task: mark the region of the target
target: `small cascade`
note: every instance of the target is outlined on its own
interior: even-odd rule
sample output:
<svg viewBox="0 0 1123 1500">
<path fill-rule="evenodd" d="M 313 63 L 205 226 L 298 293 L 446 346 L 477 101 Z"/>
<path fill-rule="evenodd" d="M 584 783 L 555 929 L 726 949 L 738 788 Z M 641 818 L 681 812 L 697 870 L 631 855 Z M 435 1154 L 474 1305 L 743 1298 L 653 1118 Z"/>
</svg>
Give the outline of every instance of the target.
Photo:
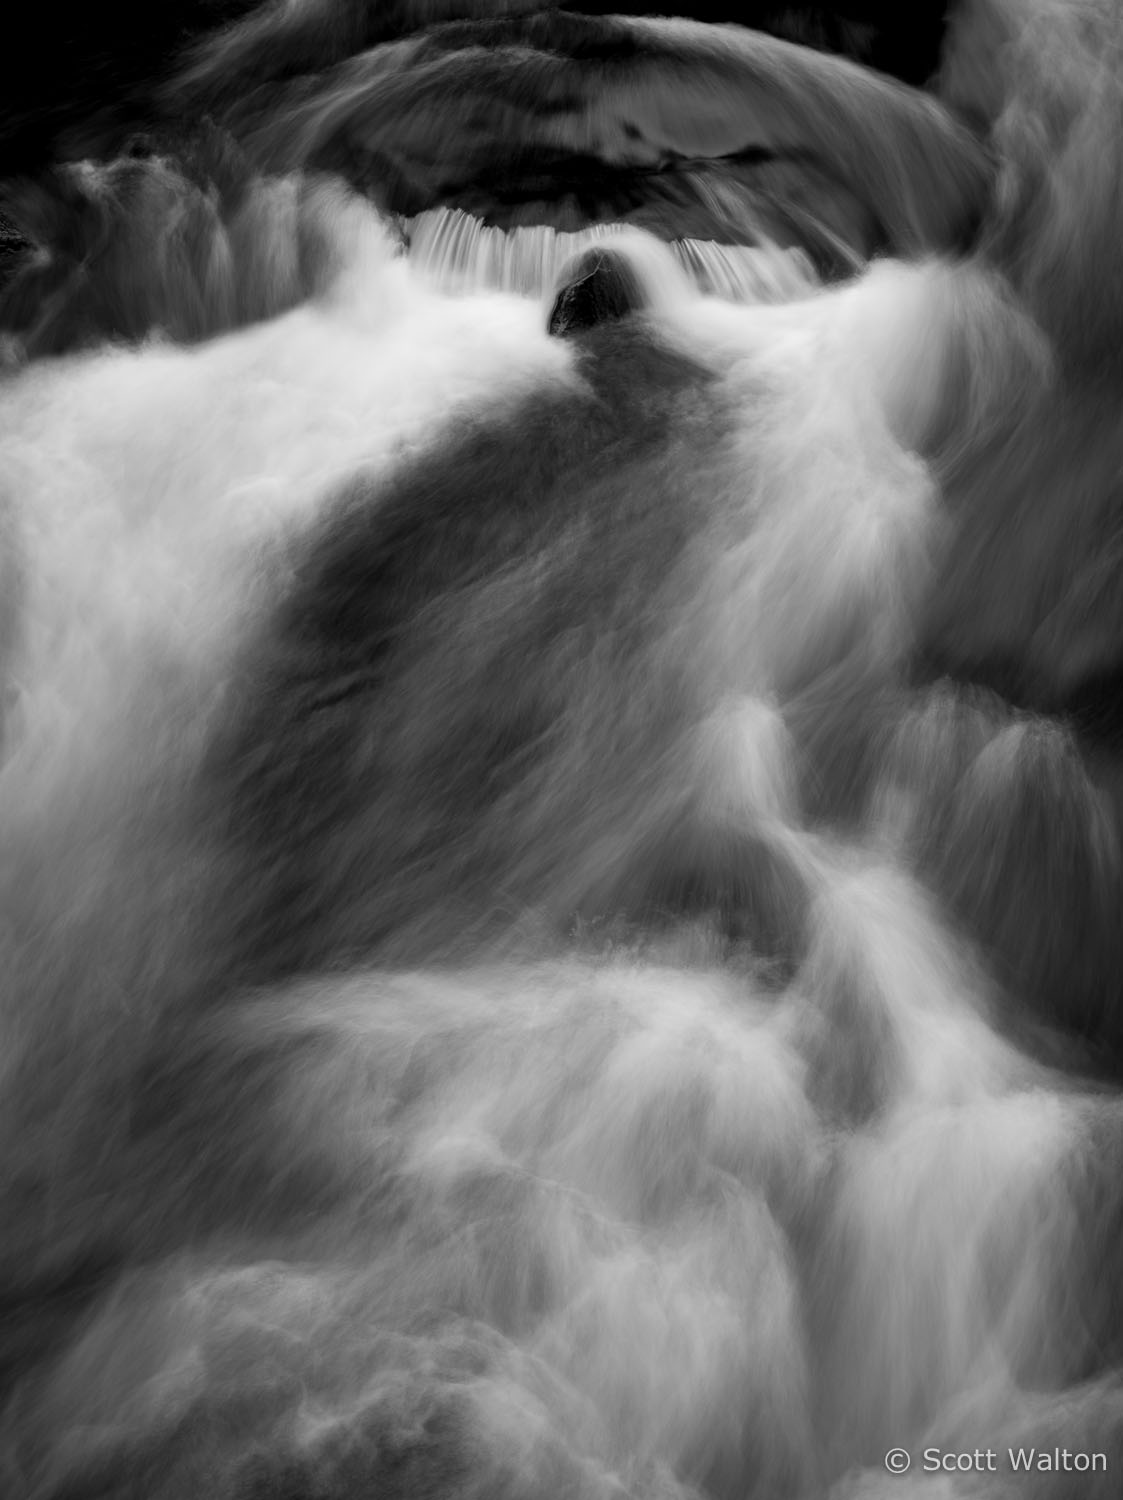
<svg viewBox="0 0 1123 1500">
<path fill-rule="evenodd" d="M 407 221 L 404 229 L 412 263 L 443 291 L 462 292 L 487 289 L 540 297 L 554 284 L 565 265 L 592 245 L 632 231 L 623 224 L 594 224 L 575 232 L 558 231 L 548 226 L 518 227 L 508 230 L 488 225 L 462 210 L 442 208 L 424 212 Z M 675 259 L 702 292 L 731 301 L 752 304 L 786 302 L 808 294 L 820 284 L 808 256 L 801 250 L 787 250 L 768 244 L 756 246 L 726 245 L 695 239 L 680 239 L 670 243 Z"/>
</svg>

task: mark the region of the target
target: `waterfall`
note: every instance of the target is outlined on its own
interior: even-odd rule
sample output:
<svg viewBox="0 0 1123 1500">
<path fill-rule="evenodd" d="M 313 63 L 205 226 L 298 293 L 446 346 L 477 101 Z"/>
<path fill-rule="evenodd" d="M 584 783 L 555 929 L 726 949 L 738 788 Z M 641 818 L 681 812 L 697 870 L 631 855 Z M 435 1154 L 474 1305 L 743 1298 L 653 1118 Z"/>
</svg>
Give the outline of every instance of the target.
<svg viewBox="0 0 1123 1500">
<path fill-rule="evenodd" d="M 547 226 L 491 227 L 461 210 L 429 210 L 406 223 L 405 234 L 413 264 L 433 277 L 437 285 L 449 290 L 483 286 L 540 298 L 552 289 L 566 265 L 590 247 L 628 231 L 614 223 L 594 224 L 580 231 L 566 232 Z M 789 301 L 818 285 L 818 278 L 803 250 L 786 251 L 769 245 L 741 246 L 687 238 L 671 242 L 670 248 L 677 263 L 693 276 L 701 290 L 726 300 L 752 303 Z"/>
<path fill-rule="evenodd" d="M 1114 316 L 1114 198 L 1094 192 L 1066 258 L 1065 190 L 1106 177 L 1119 80 L 1066 93 L 1044 47 L 1047 110 L 1027 83 L 1000 123 L 1010 165 L 996 214 L 971 256 L 880 257 L 827 284 L 805 251 L 605 224 L 500 228 L 452 207 L 401 214 L 317 164 L 270 173 L 226 143 L 66 169 L 15 196 L 42 238 L 0 303 L 0 875 L 0 1495 L 18 1500 L 424 1500 L 1007 1500 L 1115 1500 L 1123 1471 L 1121 849 L 1113 684 L 1119 430 L 1114 369 L 1085 313 L 1095 286 Z M 1057 171 L 1016 169 L 1074 98 Z"/>
</svg>

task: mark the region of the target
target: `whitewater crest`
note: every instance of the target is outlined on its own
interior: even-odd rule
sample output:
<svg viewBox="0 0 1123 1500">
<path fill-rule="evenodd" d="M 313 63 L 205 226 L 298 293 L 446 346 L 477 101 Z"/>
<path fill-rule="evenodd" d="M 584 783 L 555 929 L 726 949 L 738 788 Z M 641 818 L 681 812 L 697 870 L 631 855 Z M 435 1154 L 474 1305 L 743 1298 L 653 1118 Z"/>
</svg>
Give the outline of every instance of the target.
<svg viewBox="0 0 1123 1500">
<path fill-rule="evenodd" d="M 1066 282 L 1038 120 L 1055 125 L 1094 185 L 1108 158 L 1123 93 L 1090 56 L 1069 95 L 1035 34 L 1010 64 L 1021 92 L 1002 119 L 1009 165 L 1000 206 L 971 259 L 880 260 L 834 286 L 787 249 L 671 243 L 638 229 L 498 228 L 453 207 L 404 220 L 303 161 L 272 178 L 234 152 L 222 170 L 157 154 L 26 189 L 26 211 L 72 225 L 79 254 L 37 260 L 7 304 L 19 346 L 0 382 L 0 1489 L 18 1500 L 335 1500 L 362 1494 L 402 1500 L 855 1500 L 1022 1496 L 1114 1500 L 1123 1466 L 1119 924 L 1121 865 L 1112 736 L 1088 707 L 1110 667 L 1116 435 L 1099 332 L 1084 317 L 1092 280 L 1114 308 L 1116 198 L 1092 194 Z M 278 153 L 328 122 L 312 88 L 276 137 Z"/>
</svg>

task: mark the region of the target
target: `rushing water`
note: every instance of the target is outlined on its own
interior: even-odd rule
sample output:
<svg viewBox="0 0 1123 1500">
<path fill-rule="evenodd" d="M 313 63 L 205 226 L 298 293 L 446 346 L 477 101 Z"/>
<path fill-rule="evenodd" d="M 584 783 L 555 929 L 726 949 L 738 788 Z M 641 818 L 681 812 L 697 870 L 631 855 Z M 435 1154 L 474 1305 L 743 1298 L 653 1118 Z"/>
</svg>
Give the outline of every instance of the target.
<svg viewBox="0 0 1123 1500">
<path fill-rule="evenodd" d="M 971 263 L 882 264 L 828 289 L 800 253 L 662 242 L 634 230 L 490 229 L 458 212 L 395 221 L 326 177 L 253 180 L 232 215 L 165 160 L 83 170 L 107 216 L 125 193 L 135 240 L 113 240 L 81 287 L 38 267 L 0 383 L 2 765 L 0 769 L 0 1379 L 0 1493 L 18 1500 L 608 1499 L 1118 1496 L 1123 1470 L 1123 1113 L 1117 1088 L 1120 864 L 1111 746 L 1068 715 L 940 672 L 980 640 L 1024 647 L 1044 682 L 1099 672 L 1105 617 L 1095 590 L 1118 545 L 1096 478 L 1114 471 L 1110 386 L 1079 312 L 1093 273 L 1107 286 L 1109 210 L 1091 199 L 1065 291 L 1054 242 L 1026 268 L 1001 239 Z M 1102 147 L 1119 91 L 1108 91 L 1084 137 Z M 1094 520 L 1057 521 L 1086 492 Z M 910 1455 L 908 1476 L 886 1472 L 889 1449 Z"/>
<path fill-rule="evenodd" d="M 521 226 L 507 230 L 488 225 L 464 211 L 439 209 L 419 214 L 406 228 L 406 239 L 413 268 L 426 271 L 440 288 L 463 291 L 486 287 L 539 298 L 552 290 L 566 267 L 583 253 L 626 231 L 615 223 L 595 224 L 578 231 L 558 231 L 549 226 Z M 791 301 L 814 290 L 818 282 L 807 256 L 800 250 L 781 250 L 769 244 L 758 246 L 724 245 L 713 241 L 682 238 L 669 243 L 670 253 L 701 290 L 731 301 L 758 303 Z"/>
</svg>

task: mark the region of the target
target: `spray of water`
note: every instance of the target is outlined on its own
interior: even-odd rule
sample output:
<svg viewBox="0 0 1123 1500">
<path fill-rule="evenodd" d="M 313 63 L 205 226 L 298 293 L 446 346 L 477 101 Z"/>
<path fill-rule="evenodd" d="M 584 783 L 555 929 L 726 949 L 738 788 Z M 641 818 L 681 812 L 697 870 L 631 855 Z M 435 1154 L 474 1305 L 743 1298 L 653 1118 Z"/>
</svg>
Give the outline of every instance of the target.
<svg viewBox="0 0 1123 1500">
<path fill-rule="evenodd" d="M 25 324 L 0 387 L 0 1492 L 22 1499 L 874 1500 L 875 1496 L 1117 1495 L 1121 1471 L 1119 850 L 1110 779 L 1065 718 L 916 670 L 960 639 L 942 624 L 949 574 L 1010 519 L 1011 488 L 1069 576 L 1092 544 L 1058 526 L 1057 475 L 1092 489 L 1115 430 L 1086 392 L 1088 270 L 1058 283 L 1055 237 L 1015 258 L 1002 221 L 976 261 L 881 264 L 834 291 L 783 252 L 674 247 L 639 232 L 500 236 L 463 215 L 421 216 L 407 228 L 318 177 L 258 180 L 213 195 L 163 159 L 132 169 L 173 260 L 146 255 L 124 343 L 104 343 L 120 306 L 81 300 L 125 277 L 117 253 Z M 973 605 L 964 631 L 1012 610 L 1043 663 L 1062 652 L 1038 620 L 1043 592 Z M 1109 294 L 1112 206 L 1080 243 Z M 1084 136 L 1110 135 L 1115 93 L 1093 91 Z M 1010 169 L 1020 215 L 1043 214 L 1040 181 Z M 125 167 L 94 195 L 112 221 Z M 187 286 L 199 318 L 168 329 Z M 885 1475 L 885 1454 L 903 1450 L 913 1476 Z"/>
</svg>

